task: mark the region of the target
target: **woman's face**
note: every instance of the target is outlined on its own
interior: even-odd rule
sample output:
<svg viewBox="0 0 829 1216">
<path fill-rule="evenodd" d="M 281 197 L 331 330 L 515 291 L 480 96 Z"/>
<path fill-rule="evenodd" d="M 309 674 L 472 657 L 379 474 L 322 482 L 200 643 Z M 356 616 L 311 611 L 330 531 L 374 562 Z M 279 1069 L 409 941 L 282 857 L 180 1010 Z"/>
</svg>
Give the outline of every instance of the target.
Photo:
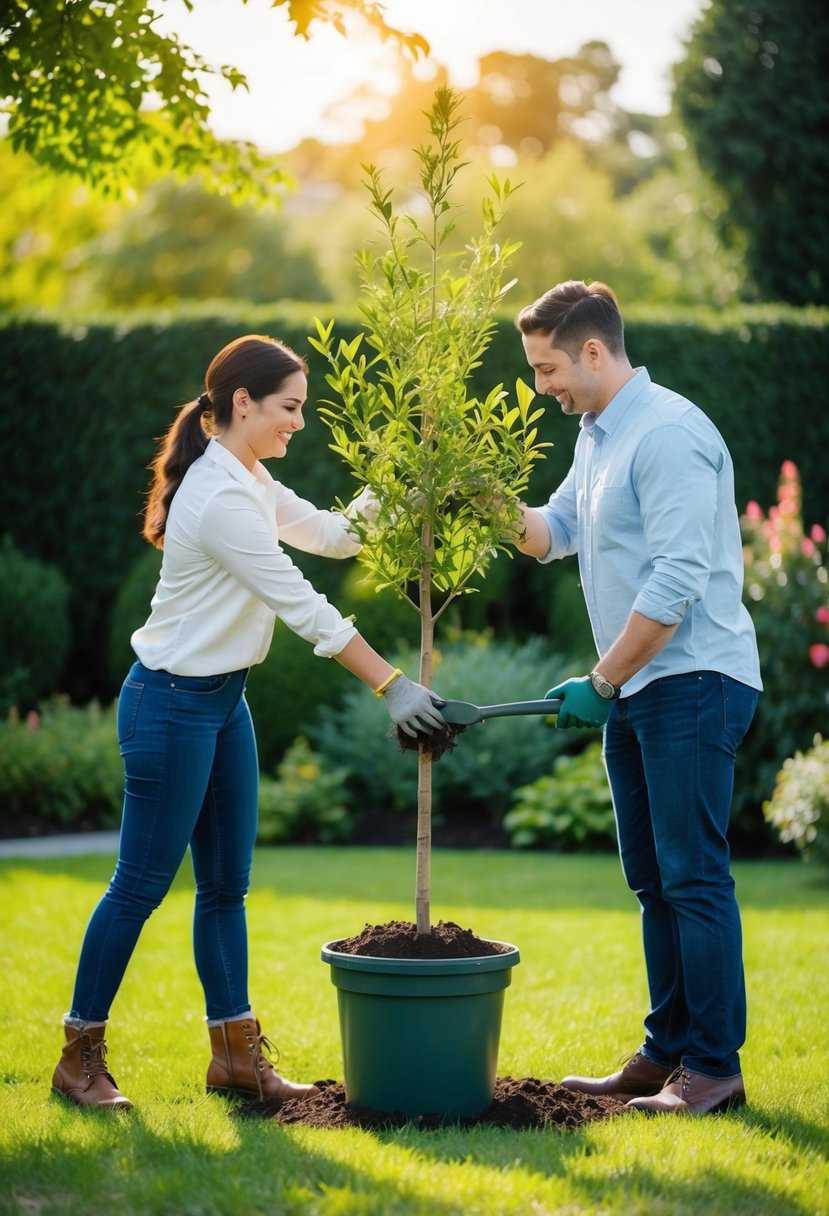
<svg viewBox="0 0 829 1216">
<path fill-rule="evenodd" d="M 248 398 L 247 409 L 237 426 L 237 433 L 249 448 L 254 460 L 285 457 L 292 435 L 305 427 L 302 411 L 307 395 L 307 379 L 303 371 L 298 371 L 288 376 L 277 391 L 256 401 Z"/>
</svg>

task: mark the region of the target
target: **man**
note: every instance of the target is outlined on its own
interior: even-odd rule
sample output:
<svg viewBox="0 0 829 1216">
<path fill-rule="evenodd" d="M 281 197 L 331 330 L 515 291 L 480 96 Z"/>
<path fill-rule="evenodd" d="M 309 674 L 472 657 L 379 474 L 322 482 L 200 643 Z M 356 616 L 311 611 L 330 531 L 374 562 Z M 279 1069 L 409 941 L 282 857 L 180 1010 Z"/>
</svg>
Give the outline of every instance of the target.
<svg viewBox="0 0 829 1216">
<path fill-rule="evenodd" d="M 632 368 L 625 351 L 622 319 L 612 289 L 601 283 L 562 282 L 520 313 L 517 322 L 538 392 L 556 397 L 564 413 L 582 418 L 572 468 L 545 507 L 523 509 L 524 532 L 517 547 L 542 562 L 578 552 L 581 580 L 598 654 L 595 671 L 550 689 L 546 697 L 561 697 L 558 727 L 604 727 L 604 754 L 615 810 L 623 875 L 640 902 L 650 1003 L 643 1044 L 619 1071 L 602 1078 L 566 1076 L 560 1084 L 574 1091 L 615 1095 L 641 1111 L 701 1115 L 746 1101 L 738 1053 L 745 1039 L 746 1008 L 740 921 L 726 840 L 736 751 L 752 719 L 761 686 L 754 627 L 742 602 L 743 560 L 730 454 L 717 430 L 700 409 L 676 393 L 652 383 L 646 368 Z"/>
</svg>

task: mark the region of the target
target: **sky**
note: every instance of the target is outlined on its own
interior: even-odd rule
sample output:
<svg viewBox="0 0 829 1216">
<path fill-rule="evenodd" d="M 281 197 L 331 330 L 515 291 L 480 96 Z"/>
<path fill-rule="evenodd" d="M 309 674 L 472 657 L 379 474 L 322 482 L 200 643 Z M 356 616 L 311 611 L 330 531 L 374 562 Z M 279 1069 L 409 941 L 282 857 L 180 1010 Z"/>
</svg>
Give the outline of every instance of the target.
<svg viewBox="0 0 829 1216">
<path fill-rule="evenodd" d="M 250 93 L 233 92 L 220 81 L 209 86 L 214 129 L 220 137 L 251 140 L 266 152 L 286 151 L 308 136 L 336 142 L 358 136 L 353 112 L 340 102 L 359 85 L 369 83 L 388 90 L 393 86 L 387 52 L 355 30 L 347 39 L 317 22 L 308 42 L 294 35 L 284 7 L 273 8 L 271 0 L 197 0 L 190 15 L 181 0 L 166 0 L 157 28 L 172 30 L 211 63 L 232 63 L 247 75 Z M 624 110 L 664 115 L 670 108 L 670 66 L 681 58 L 692 24 L 704 9 L 707 0 L 384 0 L 388 23 L 420 32 L 431 42 L 433 58 L 448 68 L 451 83 L 460 89 L 474 81 L 477 58 L 497 49 L 554 60 L 574 54 L 584 42 L 604 40 L 623 69 L 612 97 Z"/>
</svg>

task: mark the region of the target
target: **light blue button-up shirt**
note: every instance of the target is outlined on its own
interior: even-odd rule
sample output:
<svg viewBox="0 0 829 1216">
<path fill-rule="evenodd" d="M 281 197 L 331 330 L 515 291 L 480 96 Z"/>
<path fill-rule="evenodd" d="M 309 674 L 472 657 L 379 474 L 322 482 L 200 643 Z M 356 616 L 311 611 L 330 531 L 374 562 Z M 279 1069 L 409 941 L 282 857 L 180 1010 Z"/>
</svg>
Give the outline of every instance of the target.
<svg viewBox="0 0 829 1216">
<path fill-rule="evenodd" d="M 583 589 L 598 654 L 603 655 L 620 635 L 632 610 L 663 624 L 680 626 L 662 651 L 625 684 L 622 695 L 631 695 L 659 677 L 708 669 L 718 671 L 759 690 L 762 686 L 754 627 L 742 600 L 744 565 L 731 457 L 721 436 L 709 418 L 689 400 L 652 382 L 646 369 L 640 367 L 600 414 L 584 414 L 570 472 L 541 512 L 550 531 L 551 547 L 543 562 L 577 552 Z"/>
</svg>

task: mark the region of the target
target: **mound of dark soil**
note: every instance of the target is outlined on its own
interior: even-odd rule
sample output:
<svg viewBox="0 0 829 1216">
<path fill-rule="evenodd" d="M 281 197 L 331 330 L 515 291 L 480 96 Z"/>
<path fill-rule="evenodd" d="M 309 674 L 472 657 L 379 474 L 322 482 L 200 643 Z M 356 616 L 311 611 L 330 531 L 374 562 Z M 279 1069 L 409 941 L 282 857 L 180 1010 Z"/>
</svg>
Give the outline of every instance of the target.
<svg viewBox="0 0 829 1216">
<path fill-rule="evenodd" d="M 424 1130 L 436 1129 L 455 1122 L 462 1127 L 489 1126 L 523 1130 L 551 1127 L 569 1129 L 625 1112 L 625 1105 L 612 1097 L 586 1095 L 565 1089 L 557 1084 L 528 1077 L 518 1079 L 504 1077 L 497 1080 L 492 1105 L 476 1117 L 461 1117 L 458 1121 L 444 1120 L 440 1115 L 424 1115 L 411 1119 L 400 1112 L 391 1113 L 351 1106 L 347 1103 L 344 1085 L 333 1081 L 316 1081 L 320 1093 L 304 1100 L 246 1102 L 231 1109 L 231 1117 L 269 1119 L 283 1125 L 299 1123 L 320 1128 L 348 1128 L 379 1129 L 401 1127 L 410 1124 Z"/>
<path fill-rule="evenodd" d="M 418 959 L 452 959 L 490 956 L 509 952 L 510 946 L 478 937 L 469 929 L 464 929 L 453 922 L 441 921 L 432 926 L 430 934 L 418 935 L 415 923 L 394 920 L 381 925 L 366 925 L 359 935 L 331 943 L 329 947 L 340 953 L 383 958 Z"/>
</svg>

